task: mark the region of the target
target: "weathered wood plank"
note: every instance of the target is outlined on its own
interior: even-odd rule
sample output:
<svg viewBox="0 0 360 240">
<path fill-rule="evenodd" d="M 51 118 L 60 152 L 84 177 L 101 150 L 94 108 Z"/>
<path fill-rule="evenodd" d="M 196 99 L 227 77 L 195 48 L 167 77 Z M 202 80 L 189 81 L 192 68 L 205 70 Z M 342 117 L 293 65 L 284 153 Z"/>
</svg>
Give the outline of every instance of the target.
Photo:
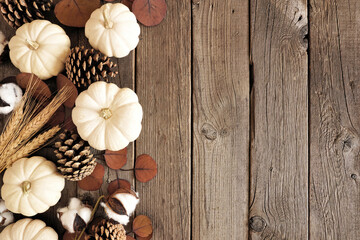
<svg viewBox="0 0 360 240">
<path fill-rule="evenodd" d="M 250 230 L 250 239 L 308 239 L 308 92 L 308 70 L 307 42 L 304 38 L 307 33 L 307 4 L 306 0 L 275 1 L 257 0 L 251 3 L 251 55 L 253 63 L 253 77 L 254 85 L 252 90 L 254 95 L 252 135 L 251 157 Z"/>
<path fill-rule="evenodd" d="M 193 212 L 192 239 L 247 239 L 248 233 L 249 154 L 249 41 L 249 9 L 247 0 L 203 1 L 193 0 L 193 7 L 193 127 Z"/>
<path fill-rule="evenodd" d="M 360 235 L 360 219 L 359 162 L 360 140 L 359 132 L 360 128 L 360 82 L 359 78 L 360 74 L 359 62 L 360 56 L 360 2 L 355 0 L 344 1 L 326 0 L 310 0 L 311 33 L 310 62 L 310 100 L 311 104 L 310 139 L 310 233 L 311 239 L 358 239 Z"/>
<path fill-rule="evenodd" d="M 166 19 L 159 25 L 155 27 L 142 27 L 141 40 L 137 49 L 136 66 L 136 90 L 144 110 L 143 129 L 141 134 L 136 143 L 136 156 L 144 153 L 149 154 L 154 158 L 158 165 L 158 174 L 156 178 L 147 183 L 135 183 L 141 199 L 137 209 L 137 214 L 145 214 L 152 219 L 154 230 L 153 239 L 178 239 L 185 240 L 190 239 L 190 222 L 191 210 L 190 206 L 191 196 L 191 118 L 191 69 L 191 4 L 187 1 L 167 1 L 168 7 Z"/>
</svg>

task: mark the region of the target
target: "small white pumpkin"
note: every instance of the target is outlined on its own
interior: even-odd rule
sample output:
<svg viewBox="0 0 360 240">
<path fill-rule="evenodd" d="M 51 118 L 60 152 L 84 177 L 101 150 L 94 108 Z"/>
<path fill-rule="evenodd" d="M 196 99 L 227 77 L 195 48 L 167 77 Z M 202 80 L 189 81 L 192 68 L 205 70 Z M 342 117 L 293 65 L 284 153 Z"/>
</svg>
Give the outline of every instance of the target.
<svg viewBox="0 0 360 240">
<path fill-rule="evenodd" d="M 58 202 L 61 196 L 61 192 L 65 185 L 65 181 L 61 174 L 57 173 L 57 169 L 54 163 L 51 162 L 42 157 L 35 156 L 30 158 L 23 158 L 17 161 L 9 168 L 5 172 L 3 179 L 3 185 L 1 189 L 1 194 L 6 206 L 11 212 L 18 213 L 27 216 L 33 216 L 39 213 L 43 213 Z"/>
<path fill-rule="evenodd" d="M 9 43 L 10 53 L 10 58 L 12 62 L 21 72 L 32 73 L 43 79 L 47 79 L 60 73 L 64 68 L 65 61 L 70 52 L 70 40 L 63 29 L 61 27 L 46 20 L 36 20 L 23 25 L 16 31 L 16 35 L 12 37 Z"/>
<path fill-rule="evenodd" d="M 43 221 L 39 220 L 33 220 L 29 218 L 25 218 L 18 221 L 8 226 L 1 232 L 0 236 L 0 240 L 58 240 L 58 236 L 56 232 L 52 228 L 47 226 Z"/>
<path fill-rule="evenodd" d="M 140 27 L 134 14 L 122 3 L 107 3 L 92 13 L 85 26 L 85 34 L 93 48 L 97 49 L 104 54 L 110 57 L 114 57 L 121 58 L 127 56 L 131 50 L 135 49 L 139 41 Z"/>
<path fill-rule="evenodd" d="M 137 94 L 129 88 L 120 88 L 116 85 L 112 83 L 100 82 L 92 83 L 88 89 L 80 94 L 76 100 L 75 107 L 72 112 L 72 119 L 77 128 L 78 132 L 82 139 L 86 140 L 94 149 L 103 150 L 107 149 L 114 151 L 120 150 L 124 148 L 131 142 L 138 138 L 142 127 L 141 123 L 143 114 L 141 105 L 139 104 Z"/>
</svg>

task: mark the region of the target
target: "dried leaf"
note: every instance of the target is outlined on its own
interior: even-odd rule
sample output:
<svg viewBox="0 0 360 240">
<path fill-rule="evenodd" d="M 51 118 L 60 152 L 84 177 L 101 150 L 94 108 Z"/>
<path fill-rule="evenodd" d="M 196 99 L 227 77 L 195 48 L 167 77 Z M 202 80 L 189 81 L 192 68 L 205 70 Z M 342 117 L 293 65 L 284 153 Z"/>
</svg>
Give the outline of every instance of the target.
<svg viewBox="0 0 360 240">
<path fill-rule="evenodd" d="M 125 148 L 119 151 L 114 151 L 106 150 L 104 156 L 107 166 L 112 169 L 116 170 L 120 169 L 126 164 L 127 160 L 127 148 Z"/>
<path fill-rule="evenodd" d="M 26 89 L 28 86 L 31 79 L 32 79 L 32 85 L 34 85 L 33 97 L 38 98 L 50 98 L 51 96 L 51 92 L 48 86 L 48 85 L 35 75 L 30 73 L 21 73 L 16 76 L 16 81 L 19 86 L 23 89 Z"/>
<path fill-rule="evenodd" d="M 127 235 L 126 238 L 126 240 L 134 240 L 136 239 L 131 236 Z"/>
<path fill-rule="evenodd" d="M 144 154 L 139 156 L 138 156 L 135 163 L 135 176 L 138 181 L 143 182 L 147 182 L 154 178 L 156 176 L 157 172 L 157 165 L 155 161 L 154 161 L 152 157 L 146 154 Z"/>
<path fill-rule="evenodd" d="M 131 184 L 127 180 L 121 179 L 117 179 L 109 183 L 108 188 L 108 194 L 110 195 L 114 193 L 117 189 L 123 188 L 127 189 L 131 189 Z"/>
<path fill-rule="evenodd" d="M 153 231 L 151 220 L 146 216 L 144 215 L 140 215 L 136 217 L 133 222 L 133 231 L 136 235 L 138 237 L 147 237 L 151 235 Z"/>
<path fill-rule="evenodd" d="M 76 98 L 78 97 L 78 91 L 74 84 L 65 76 L 63 74 L 59 74 L 56 79 L 57 89 L 60 89 L 65 86 L 69 86 L 69 87 L 71 90 L 71 95 L 68 99 L 64 104 L 66 107 L 70 108 L 74 107 Z"/>
<path fill-rule="evenodd" d="M 92 174 L 85 178 L 80 181 L 78 181 L 78 185 L 81 189 L 89 191 L 94 191 L 100 189 L 101 186 L 103 182 L 103 177 L 105 173 L 105 170 L 103 165 L 99 164 L 97 164 Z"/>
<path fill-rule="evenodd" d="M 153 234 L 152 232 L 149 236 L 145 237 L 143 237 L 137 236 L 137 240 L 150 240 L 152 238 Z"/>
<path fill-rule="evenodd" d="M 76 127 L 72 120 L 71 116 L 67 118 L 64 122 L 64 124 L 63 129 L 72 130 L 76 129 Z"/>
<path fill-rule="evenodd" d="M 62 240 L 77 240 L 78 234 L 80 233 L 73 233 L 65 232 L 65 234 L 63 236 Z M 85 240 L 89 239 L 89 237 L 85 232 L 81 238 L 81 240 Z"/>
<path fill-rule="evenodd" d="M 130 10 L 131 12 L 132 8 L 132 5 L 134 1 L 135 0 L 122 0 L 121 3 L 127 6 Z"/>
<path fill-rule="evenodd" d="M 63 0 L 56 4 L 54 11 L 55 15 L 59 21 L 63 24 L 67 26 L 76 27 L 84 27 L 92 12 L 101 6 L 100 0 Z"/>
<path fill-rule="evenodd" d="M 145 25 L 146 26 L 153 26 L 157 25 L 162 22 L 162 21 L 166 15 L 167 9 L 167 5 L 165 1 L 166 0 L 135 0 L 132 5 L 132 11 L 135 15 L 138 21 Z"/>
<path fill-rule="evenodd" d="M 61 124 L 64 123 L 65 117 L 65 111 L 64 106 L 60 106 L 58 109 L 51 118 L 48 123 L 49 125 L 53 127 Z"/>
</svg>

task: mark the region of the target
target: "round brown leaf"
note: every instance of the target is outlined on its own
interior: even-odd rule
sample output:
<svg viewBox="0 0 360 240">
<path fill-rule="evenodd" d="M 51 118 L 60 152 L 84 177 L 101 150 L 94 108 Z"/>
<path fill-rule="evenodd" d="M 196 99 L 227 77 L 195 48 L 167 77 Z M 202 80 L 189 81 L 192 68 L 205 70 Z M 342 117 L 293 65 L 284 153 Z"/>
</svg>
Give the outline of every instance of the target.
<svg viewBox="0 0 360 240">
<path fill-rule="evenodd" d="M 127 180 L 121 179 L 117 179 L 109 183 L 107 190 L 108 188 L 108 194 L 111 195 L 117 190 L 121 188 L 130 189 L 131 189 L 131 184 Z"/>
<path fill-rule="evenodd" d="M 77 240 L 78 236 L 79 233 L 73 233 L 65 232 L 65 234 L 63 236 L 62 240 Z M 85 233 L 84 233 L 81 238 L 81 240 L 85 240 L 89 239 L 89 236 Z"/>
<path fill-rule="evenodd" d="M 132 8 L 132 5 L 134 1 L 135 0 L 122 0 L 121 3 L 127 6 L 130 10 L 131 12 Z"/>
<path fill-rule="evenodd" d="M 149 236 L 145 237 L 143 237 L 137 236 L 137 240 L 150 240 L 152 238 L 153 234 L 152 232 Z"/>
<path fill-rule="evenodd" d="M 157 172 L 157 165 L 155 161 L 154 161 L 152 157 L 146 154 L 145 154 L 138 156 L 135 163 L 135 169 L 134 167 L 135 172 L 135 176 L 138 181 L 143 182 L 147 182 L 154 178 L 156 176 Z"/>
<path fill-rule="evenodd" d="M 166 15 L 167 9 L 167 5 L 165 1 L 166 0 L 135 0 L 132 5 L 132 11 L 135 15 L 138 21 L 145 25 L 146 26 L 153 26 L 157 25 L 162 22 L 162 21 Z"/>
<path fill-rule="evenodd" d="M 106 150 L 104 156 L 107 166 L 112 169 L 116 170 L 120 169 L 126 164 L 127 160 L 127 148 L 125 148 L 123 149 L 118 151 L 114 151 Z"/>
<path fill-rule="evenodd" d="M 105 173 L 105 170 L 103 165 L 99 164 L 97 164 L 92 174 L 87 177 L 86 177 L 80 181 L 78 181 L 78 185 L 81 189 L 89 191 L 94 191 L 100 189 L 101 186 L 103 182 L 103 177 Z"/>
<path fill-rule="evenodd" d="M 70 88 L 71 90 L 71 94 L 69 98 L 64 102 L 64 105 L 69 108 L 70 108 L 74 107 L 76 98 L 78 97 L 78 91 L 74 84 L 65 76 L 63 74 L 59 74 L 56 79 L 57 89 L 59 90 L 66 86 Z"/>
<path fill-rule="evenodd" d="M 27 89 L 31 80 L 31 84 L 34 88 L 33 94 L 34 93 L 33 97 L 38 99 L 43 98 L 50 98 L 51 96 L 51 92 L 48 86 L 48 85 L 35 75 L 30 73 L 21 73 L 16 76 L 16 81 L 19 86 L 23 89 Z"/>
<path fill-rule="evenodd" d="M 134 240 L 136 239 L 131 236 L 127 235 L 126 238 L 126 240 Z"/>
<path fill-rule="evenodd" d="M 140 215 L 136 217 L 133 222 L 133 231 L 136 235 L 138 237 L 147 237 L 151 235 L 153 231 L 151 220 L 147 216 L 143 215 Z"/>
<path fill-rule="evenodd" d="M 61 124 L 64 123 L 65 117 L 65 111 L 64 106 L 60 106 L 51 118 L 48 123 L 49 125 L 53 127 Z"/>
<path fill-rule="evenodd" d="M 63 24 L 67 26 L 76 27 L 84 27 L 92 12 L 101 6 L 100 0 L 63 0 L 56 4 L 54 11 L 55 15 L 59 21 Z"/>
</svg>

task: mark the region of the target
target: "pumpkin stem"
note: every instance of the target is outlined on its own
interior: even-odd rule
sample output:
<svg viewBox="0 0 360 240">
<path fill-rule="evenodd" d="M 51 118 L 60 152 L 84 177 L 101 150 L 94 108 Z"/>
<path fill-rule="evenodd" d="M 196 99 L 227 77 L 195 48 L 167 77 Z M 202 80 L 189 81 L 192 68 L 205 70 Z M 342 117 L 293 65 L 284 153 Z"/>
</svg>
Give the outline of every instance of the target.
<svg viewBox="0 0 360 240">
<path fill-rule="evenodd" d="M 106 120 L 112 117 L 112 113 L 110 109 L 108 108 L 104 108 L 100 110 L 100 116 Z"/>
<path fill-rule="evenodd" d="M 31 183 L 29 181 L 25 181 L 23 182 L 22 182 L 21 186 L 23 193 L 27 194 L 27 192 L 28 194 L 31 188 Z"/>
<path fill-rule="evenodd" d="M 30 49 L 35 50 L 39 48 L 39 44 L 37 42 L 27 39 L 26 40 L 26 41 L 28 44 L 30 48 Z"/>
<path fill-rule="evenodd" d="M 104 24 L 106 29 L 111 29 L 113 26 L 113 21 L 112 23 L 109 19 L 109 6 L 107 5 L 105 5 L 105 9 L 103 10 Z"/>
</svg>

